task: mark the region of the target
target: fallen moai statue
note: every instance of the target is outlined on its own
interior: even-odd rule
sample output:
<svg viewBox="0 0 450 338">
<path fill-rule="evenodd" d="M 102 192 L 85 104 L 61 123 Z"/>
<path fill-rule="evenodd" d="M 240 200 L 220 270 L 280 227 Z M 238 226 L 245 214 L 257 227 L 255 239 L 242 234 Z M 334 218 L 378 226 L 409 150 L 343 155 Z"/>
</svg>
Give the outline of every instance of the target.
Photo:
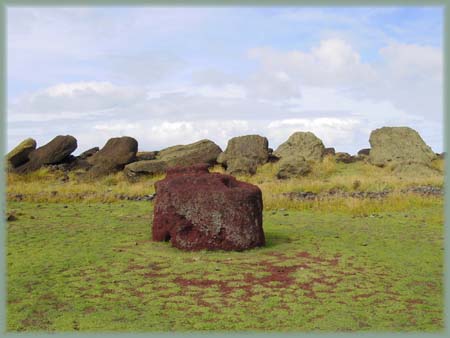
<svg viewBox="0 0 450 338">
<path fill-rule="evenodd" d="M 243 250 L 265 245 L 265 239 L 262 224 L 262 193 L 258 187 L 250 184 L 238 181 L 233 176 L 216 173 L 209 173 L 207 164 L 200 164 L 188 167 L 175 167 L 167 170 L 166 178 L 156 183 L 156 196 L 154 209 L 153 230 L 153 241 L 170 241 L 174 247 L 186 250 L 216 249 L 229 250 Z"/>
</svg>

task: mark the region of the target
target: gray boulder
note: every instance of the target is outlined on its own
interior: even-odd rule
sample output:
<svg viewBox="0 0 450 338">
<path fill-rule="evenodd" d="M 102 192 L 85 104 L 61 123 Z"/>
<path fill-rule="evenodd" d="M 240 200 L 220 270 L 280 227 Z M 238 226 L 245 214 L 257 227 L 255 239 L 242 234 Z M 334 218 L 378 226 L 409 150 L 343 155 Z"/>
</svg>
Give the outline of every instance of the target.
<svg viewBox="0 0 450 338">
<path fill-rule="evenodd" d="M 296 156 L 294 157 L 283 157 L 279 162 L 278 171 L 276 175 L 278 179 L 286 179 L 296 177 L 306 176 L 307 174 L 311 172 L 311 167 L 305 159 L 304 157 L 300 156 L 301 157 Z"/>
<path fill-rule="evenodd" d="M 246 135 L 244 136 L 235 137 L 229 140 L 225 152 L 219 155 L 217 162 L 223 165 L 229 173 L 242 174 L 254 174 L 256 171 L 256 167 L 267 162 L 270 154 L 269 151 L 267 138 L 257 135 Z"/>
<path fill-rule="evenodd" d="M 421 163 L 428 166 L 432 160 L 436 158 L 436 154 L 425 143 L 418 133 L 414 130 L 408 127 L 384 127 L 373 131 L 372 132 L 369 141 L 371 148 L 369 158 L 372 164 L 382 167 L 388 165 L 392 165 L 400 163 L 409 163 L 407 162 Z"/>
<path fill-rule="evenodd" d="M 289 137 L 288 140 L 279 146 L 274 153 L 274 155 L 282 158 L 287 157 L 291 158 L 294 157 L 303 157 L 307 161 L 321 161 L 324 155 L 325 148 L 322 141 L 318 138 L 311 132 L 296 132 Z"/>
<path fill-rule="evenodd" d="M 28 138 L 23 141 L 19 144 L 6 155 L 6 159 L 13 169 L 23 164 L 29 160 L 29 154 L 36 149 L 36 142 L 33 138 Z"/>
</svg>

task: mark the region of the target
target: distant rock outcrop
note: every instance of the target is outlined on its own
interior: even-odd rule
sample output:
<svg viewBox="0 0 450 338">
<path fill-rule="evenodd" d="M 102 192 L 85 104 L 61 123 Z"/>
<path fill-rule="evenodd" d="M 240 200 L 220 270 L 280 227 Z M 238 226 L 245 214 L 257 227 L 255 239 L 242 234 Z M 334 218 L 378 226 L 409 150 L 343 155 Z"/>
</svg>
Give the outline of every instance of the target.
<svg viewBox="0 0 450 338">
<path fill-rule="evenodd" d="M 91 177 L 97 177 L 114 173 L 123 169 L 125 165 L 135 160 L 136 153 L 138 148 L 138 143 L 134 138 L 125 136 L 124 137 L 112 138 L 108 140 L 104 147 L 94 154 L 87 158 L 87 162 L 92 166 L 88 172 Z"/>
<path fill-rule="evenodd" d="M 173 146 L 159 151 L 153 160 L 143 160 L 129 164 L 125 168 L 126 176 L 133 177 L 140 175 L 152 175 L 160 173 L 164 173 L 166 169 L 177 166 L 188 166 L 200 163 L 207 163 L 211 165 L 215 163 L 217 158 L 222 151 L 218 145 L 211 141 L 206 139 L 190 144 Z"/>
<path fill-rule="evenodd" d="M 372 132 L 369 140 L 371 148 L 369 157 L 372 164 L 383 167 L 383 166 L 410 162 L 419 163 L 425 165 L 429 165 L 432 160 L 436 158 L 436 154 L 425 143 L 418 133 L 414 130 L 408 127 L 384 127 L 373 131 Z"/>
<path fill-rule="evenodd" d="M 338 164 L 339 162 L 343 163 L 347 163 L 346 164 L 355 162 L 356 160 L 356 158 L 348 153 L 344 152 L 337 152 L 335 155 L 335 160 Z"/>
<path fill-rule="evenodd" d="M 24 173 L 34 171 L 40 168 L 44 165 L 57 164 L 64 162 L 69 156 L 77 147 L 77 141 L 74 137 L 69 135 L 63 136 L 59 135 L 45 145 L 29 153 L 29 161 L 16 168 L 17 173 Z"/>
<path fill-rule="evenodd" d="M 325 148 L 323 154 L 323 156 L 331 155 L 334 156 L 336 154 L 335 149 L 334 147 L 328 147 L 330 148 Z"/>
<path fill-rule="evenodd" d="M 325 148 L 322 141 L 318 138 L 311 132 L 296 132 L 290 136 L 287 141 L 282 144 L 278 147 L 274 153 L 274 155 L 282 158 L 285 157 L 292 158 L 299 157 L 303 157 L 307 161 L 321 161 L 324 155 Z"/>
<path fill-rule="evenodd" d="M 174 247 L 186 250 L 200 250 L 204 249 L 213 250 L 243 250 L 264 245 L 265 241 L 262 225 L 262 194 L 260 189 L 253 185 L 238 181 L 232 176 L 208 172 L 208 164 L 189 167 L 177 167 L 168 169 L 166 178 L 156 183 L 156 194 L 152 232 L 154 241 L 170 241 Z"/>
<path fill-rule="evenodd" d="M 217 162 L 221 164 L 226 168 L 228 173 L 233 174 L 255 174 L 257 166 L 266 163 L 270 157 L 267 138 L 257 135 L 246 135 L 244 136 L 235 137 L 229 140 L 225 151 L 218 158 Z"/>
<path fill-rule="evenodd" d="M 6 155 L 6 159 L 13 168 L 15 168 L 29 161 L 29 154 L 36 149 L 36 142 L 33 138 L 28 138 L 23 141 L 19 144 L 12 150 Z"/>
</svg>

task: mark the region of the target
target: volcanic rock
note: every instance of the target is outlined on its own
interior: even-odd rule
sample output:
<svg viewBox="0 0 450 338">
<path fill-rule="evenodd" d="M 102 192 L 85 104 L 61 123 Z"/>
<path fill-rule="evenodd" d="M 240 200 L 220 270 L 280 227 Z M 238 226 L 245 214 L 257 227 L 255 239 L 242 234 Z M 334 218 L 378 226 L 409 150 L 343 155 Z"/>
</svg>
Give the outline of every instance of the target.
<svg viewBox="0 0 450 338">
<path fill-rule="evenodd" d="M 156 194 L 152 234 L 155 241 L 170 241 L 174 247 L 186 250 L 200 250 L 204 249 L 213 250 L 243 250 L 264 245 L 265 241 L 262 225 L 262 194 L 260 189 L 253 185 L 238 181 L 233 176 L 216 173 L 209 173 L 207 163 L 188 167 L 176 167 L 167 170 L 166 179 L 156 182 Z"/>
<path fill-rule="evenodd" d="M 133 177 L 141 175 L 152 175 L 162 173 L 164 173 L 166 169 L 177 166 L 189 166 L 201 163 L 207 163 L 211 165 L 215 163 L 217 158 L 222 151 L 218 145 L 211 141 L 206 139 L 187 145 L 179 145 L 166 148 L 158 152 L 155 159 L 151 160 L 144 160 L 132 163 L 125 167 L 125 172 L 128 177 Z"/>
<path fill-rule="evenodd" d="M 350 153 L 342 152 L 338 152 L 335 154 L 335 158 L 336 162 L 348 163 L 352 163 L 356 161 L 355 157 L 349 154 Z"/>
<path fill-rule="evenodd" d="M 299 177 L 307 175 L 311 171 L 311 167 L 308 163 L 304 158 L 305 157 L 299 156 L 301 157 L 283 157 L 279 162 L 279 167 L 278 171 L 276 175 L 278 179 L 285 179 L 295 177 Z"/>
<path fill-rule="evenodd" d="M 15 170 L 19 173 L 24 173 L 33 171 L 38 169 L 44 165 L 55 164 L 63 163 L 69 156 L 77 147 L 77 141 L 74 137 L 69 135 L 63 136 L 59 135 L 52 140 L 44 146 L 40 147 L 33 151 L 28 155 L 29 161 L 22 165 Z"/>
<path fill-rule="evenodd" d="M 357 153 L 357 155 L 362 155 L 369 156 L 370 154 L 370 148 L 366 148 L 359 150 Z"/>
<path fill-rule="evenodd" d="M 137 152 L 136 157 L 136 161 L 151 160 L 155 160 L 158 153 L 158 151 L 147 151 L 145 152 Z"/>
<path fill-rule="evenodd" d="M 298 157 L 302 156 L 306 161 L 321 161 L 324 155 L 325 148 L 321 140 L 314 135 L 313 133 L 309 132 L 296 132 L 290 136 L 287 141 L 282 144 L 278 147 L 274 153 L 274 155 L 282 158 L 285 157 Z"/>
<path fill-rule="evenodd" d="M 93 155 L 99 151 L 99 147 L 96 147 L 89 149 L 79 155 L 78 158 L 84 160 Z"/>
<path fill-rule="evenodd" d="M 371 148 L 369 158 L 372 164 L 383 167 L 389 164 L 408 163 L 408 162 L 421 163 L 428 166 L 432 160 L 436 158 L 436 154 L 425 143 L 418 133 L 414 130 L 408 127 L 384 127 L 373 131 L 372 132 L 369 141 Z"/>
<path fill-rule="evenodd" d="M 10 163 L 13 168 L 17 167 L 23 164 L 29 160 L 29 154 L 36 149 L 36 142 L 33 138 L 28 138 L 23 141 L 12 150 L 6 155 L 6 160 Z"/>
<path fill-rule="evenodd" d="M 126 164 L 134 161 L 138 146 L 137 141 L 131 137 L 123 136 L 125 137 L 113 138 L 109 139 L 103 148 L 91 156 L 87 158 L 87 162 L 92 166 L 89 170 L 89 175 L 96 177 L 110 174 L 122 170 Z"/>
<path fill-rule="evenodd" d="M 330 148 L 325 148 L 323 154 L 323 156 L 332 155 L 334 156 L 336 154 L 335 149 L 334 147 L 328 147 Z"/>
<path fill-rule="evenodd" d="M 267 138 L 257 135 L 246 135 L 244 136 L 235 137 L 229 140 L 225 151 L 219 157 L 217 161 L 225 167 L 230 174 L 252 174 L 256 173 L 256 167 L 267 162 L 269 158 L 269 151 Z"/>
</svg>

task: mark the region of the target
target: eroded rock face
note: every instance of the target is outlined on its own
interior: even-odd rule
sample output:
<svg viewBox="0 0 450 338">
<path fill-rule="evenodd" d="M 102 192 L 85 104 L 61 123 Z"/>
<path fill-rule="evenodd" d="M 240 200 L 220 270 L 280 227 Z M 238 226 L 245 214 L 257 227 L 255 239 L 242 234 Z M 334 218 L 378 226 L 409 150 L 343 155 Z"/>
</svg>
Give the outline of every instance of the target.
<svg viewBox="0 0 450 338">
<path fill-rule="evenodd" d="M 279 167 L 278 171 L 276 175 L 278 179 L 286 179 L 296 177 L 301 177 L 306 175 L 311 172 L 311 167 L 301 155 L 300 157 L 286 157 L 282 158 L 279 162 Z"/>
<path fill-rule="evenodd" d="M 282 144 L 278 147 L 274 153 L 274 155 L 282 158 L 285 157 L 298 157 L 302 156 L 306 161 L 321 161 L 324 155 L 325 149 L 323 142 L 312 133 L 310 132 L 296 132 L 290 136 L 287 141 Z"/>
<path fill-rule="evenodd" d="M 414 130 L 408 127 L 384 127 L 373 131 L 372 130 L 369 141 L 371 148 L 369 158 L 371 163 L 378 166 L 397 165 L 400 163 L 409 163 L 407 162 L 421 163 L 428 166 L 432 160 L 436 158 L 436 154 L 425 143 L 418 133 Z"/>
<path fill-rule="evenodd" d="M 87 162 L 92 166 L 89 170 L 89 174 L 94 177 L 106 175 L 122 170 L 126 164 L 134 161 L 138 147 L 138 143 L 134 138 L 125 136 L 123 137 L 113 138 L 109 139 L 103 148 L 91 156 L 87 158 Z"/>
<path fill-rule="evenodd" d="M 28 154 L 29 161 L 22 165 L 15 170 L 20 173 L 24 173 L 33 171 L 38 169 L 44 165 L 54 164 L 58 164 L 64 162 L 69 156 L 77 147 L 77 140 L 72 136 L 68 135 L 64 136 L 61 135 L 57 136 L 44 146 L 40 147 Z"/>
<path fill-rule="evenodd" d="M 152 236 L 154 241 L 166 241 L 170 240 L 173 246 L 185 250 L 217 249 L 228 250 L 243 250 L 265 245 L 265 239 L 262 226 L 262 194 L 260 189 L 253 185 L 238 181 L 233 176 L 216 173 L 209 173 L 207 163 L 188 167 L 176 167 L 167 170 L 166 178 L 156 183 L 156 194 L 153 223 Z"/>
<path fill-rule="evenodd" d="M 232 174 L 255 174 L 257 166 L 265 163 L 268 161 L 270 153 L 269 154 L 268 142 L 267 138 L 257 135 L 246 135 L 244 136 L 235 137 L 229 140 L 225 151 L 219 157 L 217 161 L 219 163 L 226 167 L 228 172 Z"/>
<path fill-rule="evenodd" d="M 36 142 L 33 138 L 28 138 L 23 141 L 19 144 L 12 150 L 6 155 L 6 160 L 10 163 L 13 168 L 17 167 L 23 164 L 29 160 L 29 154 L 36 149 Z"/>
</svg>

